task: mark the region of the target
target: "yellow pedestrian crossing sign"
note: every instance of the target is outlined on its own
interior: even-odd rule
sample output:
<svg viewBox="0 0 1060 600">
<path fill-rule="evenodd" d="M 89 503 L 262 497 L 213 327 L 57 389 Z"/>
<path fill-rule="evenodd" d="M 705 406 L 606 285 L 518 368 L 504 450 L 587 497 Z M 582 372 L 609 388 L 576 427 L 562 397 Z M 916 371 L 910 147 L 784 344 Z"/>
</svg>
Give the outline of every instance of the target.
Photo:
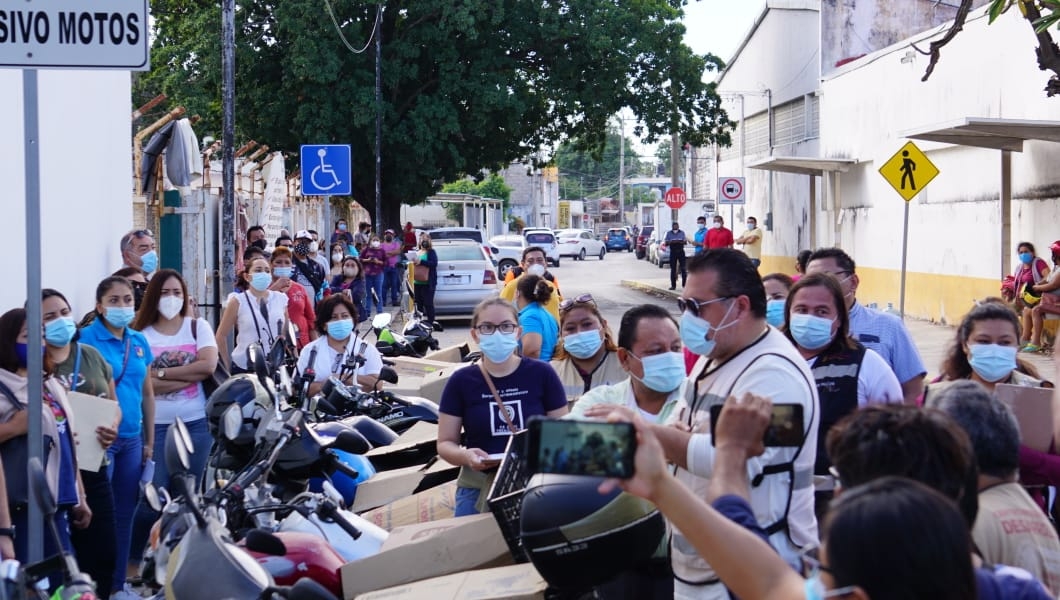
<svg viewBox="0 0 1060 600">
<path fill-rule="evenodd" d="M 905 201 L 909 201 L 924 188 L 939 174 L 939 170 L 913 142 L 908 142 L 878 170 L 884 178 Z"/>
</svg>

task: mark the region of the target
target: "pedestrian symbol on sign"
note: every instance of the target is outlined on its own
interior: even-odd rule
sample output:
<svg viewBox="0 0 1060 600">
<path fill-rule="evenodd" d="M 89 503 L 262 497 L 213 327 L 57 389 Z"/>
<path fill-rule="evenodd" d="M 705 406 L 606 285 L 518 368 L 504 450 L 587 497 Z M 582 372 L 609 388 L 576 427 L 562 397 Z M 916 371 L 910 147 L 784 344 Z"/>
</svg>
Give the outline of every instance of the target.
<svg viewBox="0 0 1060 600">
<path fill-rule="evenodd" d="M 939 173 L 938 169 L 926 155 L 911 142 L 907 142 L 880 167 L 879 172 L 891 187 L 907 202 L 924 190 Z"/>
<path fill-rule="evenodd" d="M 913 172 L 916 168 L 916 164 L 913 160 L 909 158 L 909 150 L 903 150 L 902 153 L 903 158 L 902 165 L 900 169 L 902 173 L 901 184 L 901 188 L 905 189 L 906 178 L 909 181 L 910 189 L 916 190 L 915 180 L 914 182 Z"/>
</svg>

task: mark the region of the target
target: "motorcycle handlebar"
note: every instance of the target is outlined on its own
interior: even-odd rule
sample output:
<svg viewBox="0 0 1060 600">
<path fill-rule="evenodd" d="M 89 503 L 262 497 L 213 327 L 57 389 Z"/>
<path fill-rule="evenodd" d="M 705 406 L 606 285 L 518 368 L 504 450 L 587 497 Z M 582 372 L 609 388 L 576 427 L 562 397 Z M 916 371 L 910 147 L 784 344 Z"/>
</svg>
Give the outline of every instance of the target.
<svg viewBox="0 0 1060 600">
<path fill-rule="evenodd" d="M 344 463 L 332 452 L 328 451 L 331 459 L 331 463 L 334 468 L 353 479 L 359 478 L 360 474 L 356 469 Z"/>
</svg>

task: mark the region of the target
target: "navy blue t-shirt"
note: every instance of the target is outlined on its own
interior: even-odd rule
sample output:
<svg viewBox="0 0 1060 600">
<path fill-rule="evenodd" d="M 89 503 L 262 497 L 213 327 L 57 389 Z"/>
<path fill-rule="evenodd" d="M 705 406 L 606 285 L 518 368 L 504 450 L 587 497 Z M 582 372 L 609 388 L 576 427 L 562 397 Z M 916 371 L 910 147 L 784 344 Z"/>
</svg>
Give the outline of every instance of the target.
<svg viewBox="0 0 1060 600">
<path fill-rule="evenodd" d="M 1020 569 L 998 565 L 991 568 L 975 568 L 978 600 L 1043 600 L 1052 598 L 1045 590 L 1041 583 L 1034 579 L 1026 572 Z"/>
<path fill-rule="evenodd" d="M 478 448 L 490 454 L 504 453 L 510 434 L 505 418 L 500 412 L 479 367 L 476 363 L 453 372 L 443 391 L 440 403 L 440 412 L 461 418 L 466 438 L 465 443 L 468 448 Z M 520 430 L 525 428 L 527 420 L 533 416 L 542 416 L 549 412 L 567 406 L 565 391 L 559 377 L 548 363 L 524 357 L 515 371 L 505 377 L 492 377 L 495 386 L 514 426 Z"/>
</svg>

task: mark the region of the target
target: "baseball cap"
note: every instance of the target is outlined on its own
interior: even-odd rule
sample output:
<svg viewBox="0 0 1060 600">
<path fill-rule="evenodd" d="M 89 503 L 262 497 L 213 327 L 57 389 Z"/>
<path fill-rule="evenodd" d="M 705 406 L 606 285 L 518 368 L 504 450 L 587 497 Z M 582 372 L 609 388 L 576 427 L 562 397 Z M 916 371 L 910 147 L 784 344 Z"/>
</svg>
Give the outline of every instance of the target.
<svg viewBox="0 0 1060 600">
<path fill-rule="evenodd" d="M 312 236 L 308 230 L 299 230 L 294 237 L 294 239 L 312 239 Z"/>
<path fill-rule="evenodd" d="M 393 234 L 395 233 L 393 229 L 387 229 L 385 232 L 385 234 Z"/>
</svg>

